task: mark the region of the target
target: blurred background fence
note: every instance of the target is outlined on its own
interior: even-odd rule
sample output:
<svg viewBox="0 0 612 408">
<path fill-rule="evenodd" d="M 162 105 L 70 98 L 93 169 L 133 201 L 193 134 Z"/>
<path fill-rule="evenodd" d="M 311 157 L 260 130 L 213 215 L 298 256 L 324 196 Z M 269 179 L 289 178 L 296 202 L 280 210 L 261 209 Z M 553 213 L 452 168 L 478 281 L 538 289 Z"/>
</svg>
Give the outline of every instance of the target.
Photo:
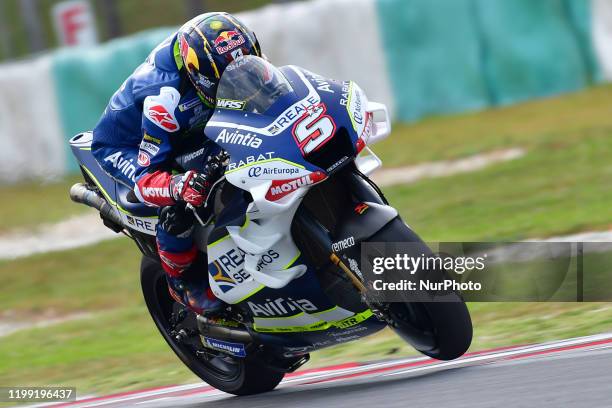
<svg viewBox="0 0 612 408">
<path fill-rule="evenodd" d="M 480 109 L 577 90 L 612 77 L 612 0 L 312 0 L 301 2 L 285 2 L 238 14 L 257 34 L 268 57 L 277 65 L 296 64 L 330 77 L 356 80 L 372 99 L 387 103 L 398 121 L 414 121 L 424 116 Z M 268 1 L 197 1 L 172 2 L 157 0 L 89 1 L 94 18 L 91 24 L 98 38 L 105 40 L 124 35 L 128 35 L 97 45 L 64 48 L 50 52 L 40 52 L 58 45 L 52 22 L 53 6 L 59 1 L 43 0 L 0 1 L 0 28 L 3 63 L 0 70 L 0 184 L 27 177 L 54 177 L 75 171 L 76 167 L 68 154 L 66 140 L 76 133 L 93 128 L 111 95 L 154 47 L 187 18 L 200 12 L 218 9 L 232 11 L 265 5 Z M 23 57 L 29 51 L 38 52 L 35 56 Z M 28 26 L 40 24 L 33 32 Z M 7 62 L 8 57 L 21 59 Z"/>
</svg>

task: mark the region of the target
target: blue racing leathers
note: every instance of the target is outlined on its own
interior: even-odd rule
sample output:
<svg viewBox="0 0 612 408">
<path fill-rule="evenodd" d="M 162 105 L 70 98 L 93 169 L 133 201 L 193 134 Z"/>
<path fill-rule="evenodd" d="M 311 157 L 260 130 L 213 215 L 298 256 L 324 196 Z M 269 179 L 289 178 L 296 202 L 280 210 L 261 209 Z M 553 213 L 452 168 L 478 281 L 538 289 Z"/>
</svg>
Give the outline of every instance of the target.
<svg viewBox="0 0 612 408">
<path fill-rule="evenodd" d="M 169 181 L 173 159 L 179 154 L 204 148 L 204 154 L 210 154 L 208 149 L 215 144 L 205 138 L 203 129 L 214 109 L 202 101 L 181 68 L 182 64 L 178 50 L 176 33 L 154 49 L 145 62 L 134 71 L 112 97 L 93 133 L 92 153 L 104 170 L 116 180 L 134 189 L 137 197 L 144 203 L 162 208 L 176 204 L 166 185 Z M 171 234 L 166 222 L 159 222 L 157 230 L 158 247 L 163 261 L 164 257 L 178 268 L 174 271 L 179 273 L 192 261 L 196 253 L 190 233 Z"/>
<path fill-rule="evenodd" d="M 93 132 L 92 152 L 104 170 L 117 180 L 132 187 L 143 174 L 166 167 L 185 143 L 187 138 L 201 138 L 204 143 L 203 127 L 212 114 L 213 108 L 204 104 L 187 78 L 179 69 L 181 56 L 175 55 L 176 33 L 155 48 L 144 63 L 137 68 L 127 79 L 113 96 Z"/>
</svg>

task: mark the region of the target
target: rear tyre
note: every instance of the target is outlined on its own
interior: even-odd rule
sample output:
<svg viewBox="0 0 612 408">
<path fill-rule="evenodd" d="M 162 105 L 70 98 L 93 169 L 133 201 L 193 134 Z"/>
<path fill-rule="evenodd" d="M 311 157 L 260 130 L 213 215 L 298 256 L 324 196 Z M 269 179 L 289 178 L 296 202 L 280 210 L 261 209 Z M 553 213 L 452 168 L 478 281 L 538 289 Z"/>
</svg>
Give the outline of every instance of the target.
<svg viewBox="0 0 612 408">
<path fill-rule="evenodd" d="M 141 263 L 141 284 L 146 305 L 161 335 L 179 358 L 190 370 L 205 382 L 219 390 L 236 395 L 250 395 L 269 391 L 275 388 L 284 377 L 283 373 L 269 369 L 255 359 L 233 357 L 220 353 L 216 356 L 203 357 L 197 356 L 193 347 L 179 341 L 169 334 L 171 330 L 170 318 L 178 305 L 172 298 L 169 293 L 163 269 L 157 260 L 149 257 L 143 256 Z M 195 328 L 195 317 L 192 313 L 186 320 L 193 319 Z"/>
<path fill-rule="evenodd" d="M 422 353 L 433 358 L 441 360 L 451 360 L 459 357 L 467 351 L 472 341 L 473 329 L 469 312 L 465 303 L 458 293 L 453 293 L 457 300 L 446 302 L 421 302 L 389 303 L 389 315 L 394 324 L 393 329 L 405 340 Z M 392 221 L 367 241 L 374 242 L 405 242 L 422 243 L 425 251 L 431 252 L 418 236 L 398 217 Z"/>
</svg>

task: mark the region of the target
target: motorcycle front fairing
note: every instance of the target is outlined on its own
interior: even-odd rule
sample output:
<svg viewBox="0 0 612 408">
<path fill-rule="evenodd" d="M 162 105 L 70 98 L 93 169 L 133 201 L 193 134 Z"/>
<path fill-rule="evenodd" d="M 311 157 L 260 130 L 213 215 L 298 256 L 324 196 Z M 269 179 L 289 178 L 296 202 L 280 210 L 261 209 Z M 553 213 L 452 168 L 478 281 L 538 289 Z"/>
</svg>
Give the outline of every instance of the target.
<svg viewBox="0 0 612 408">
<path fill-rule="evenodd" d="M 242 304 L 253 317 L 253 329 L 260 333 L 303 333 L 299 338 L 303 342 L 305 332 L 314 337 L 307 344 L 332 345 L 328 331 L 341 331 L 352 326 L 364 325 L 364 334 L 381 329 L 384 325 L 377 321 L 367 307 L 356 313 L 333 304 L 322 290 L 314 273 L 303 258 L 291 235 L 291 226 L 296 211 L 311 186 L 326 180 L 330 173 L 354 159 L 358 152 L 360 136 L 371 133 L 370 113 L 366 112 L 367 99 L 361 90 L 351 82 L 338 82 L 329 80 L 290 65 L 279 70 L 259 59 L 252 62 L 260 67 L 249 67 L 248 57 L 233 72 L 230 64 L 219 85 L 218 107 L 205 130 L 207 136 L 229 153 L 231 159 L 225 174 L 226 181 L 242 191 L 248 192 L 244 214 L 234 214 L 234 225 L 218 225 L 208 244 L 210 283 L 214 294 L 228 304 Z M 316 152 L 333 139 L 341 127 L 350 141 L 350 151 L 341 163 L 334 163 L 324 168 L 306 159 L 310 153 Z M 239 94 L 241 87 L 239 78 L 247 71 L 249 81 L 253 81 L 253 71 L 264 79 L 259 85 L 270 90 L 270 94 L 257 96 L 255 101 Z"/>
<path fill-rule="evenodd" d="M 225 291 L 212 282 L 214 293 L 227 303 L 235 303 L 263 286 L 279 289 L 306 272 L 306 265 L 295 263 L 300 253 L 291 238 L 290 227 L 293 216 L 309 186 L 322 181 L 327 177 L 325 170 L 305 160 L 302 152 L 292 136 L 292 126 L 309 107 L 322 103 L 322 98 L 300 70 L 291 66 L 284 70 L 284 75 L 274 67 L 263 65 L 263 75 L 274 76 L 269 81 L 277 81 L 283 88 L 282 94 L 268 106 L 260 102 L 248 109 L 247 104 L 253 101 L 237 100 L 235 89 L 243 89 L 248 86 L 241 83 L 241 71 L 248 70 L 250 61 L 232 70 L 232 64 L 224 75 L 219 86 L 218 97 L 220 106 L 230 101 L 245 105 L 242 110 L 226 109 L 217 109 L 206 127 L 206 135 L 229 153 L 231 159 L 225 175 L 227 182 L 250 193 L 252 200 L 247 209 L 245 225 L 226 226 L 228 235 L 220 240 L 209 243 L 208 254 L 213 268 L 220 269 L 213 261 L 217 254 L 221 255 L 234 244 L 244 253 L 244 270 L 251 282 Z M 262 256 L 272 250 L 279 255 L 267 265 L 261 265 Z M 251 74 L 245 81 L 249 85 L 254 80 Z M 266 108 L 263 114 L 257 110 Z M 260 65 L 260 60 L 252 63 Z M 279 93 L 275 88 L 270 91 Z"/>
</svg>

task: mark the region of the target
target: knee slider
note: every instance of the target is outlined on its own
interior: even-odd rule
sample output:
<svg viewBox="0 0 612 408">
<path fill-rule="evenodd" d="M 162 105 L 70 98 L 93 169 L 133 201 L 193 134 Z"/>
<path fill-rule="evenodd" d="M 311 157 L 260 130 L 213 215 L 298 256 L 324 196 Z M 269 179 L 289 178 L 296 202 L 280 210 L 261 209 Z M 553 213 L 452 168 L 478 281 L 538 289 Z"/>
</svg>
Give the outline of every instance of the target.
<svg viewBox="0 0 612 408">
<path fill-rule="evenodd" d="M 166 232 L 177 237 L 181 237 L 189 235 L 193 230 L 195 218 L 192 212 L 186 209 L 185 206 L 179 205 L 162 207 L 159 216 L 159 226 Z"/>
</svg>

